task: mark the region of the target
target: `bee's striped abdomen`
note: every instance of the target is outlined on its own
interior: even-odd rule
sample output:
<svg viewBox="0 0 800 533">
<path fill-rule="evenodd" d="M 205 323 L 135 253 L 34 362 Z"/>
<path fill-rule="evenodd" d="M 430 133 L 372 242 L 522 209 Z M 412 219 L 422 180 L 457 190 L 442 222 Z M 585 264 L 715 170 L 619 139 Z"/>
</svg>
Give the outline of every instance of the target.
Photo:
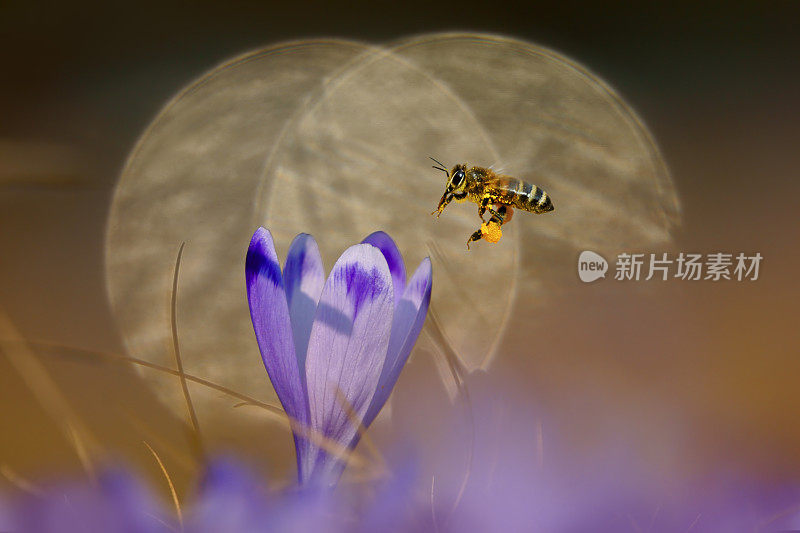
<svg viewBox="0 0 800 533">
<path fill-rule="evenodd" d="M 508 176 L 493 176 L 486 180 L 481 191 L 477 196 L 477 203 L 488 197 L 494 202 L 530 212 L 539 214 L 553 211 L 554 207 L 550 198 L 544 190 L 533 184 Z"/>
<path fill-rule="evenodd" d="M 519 180 L 515 188 L 515 196 L 513 204 L 517 208 L 536 213 L 545 213 L 553 210 L 552 201 L 545 191 L 539 187 L 530 183 Z"/>
<path fill-rule="evenodd" d="M 551 211 L 555 208 L 554 207 L 550 198 L 544 190 L 537 186 L 531 184 L 532 191 L 527 200 L 527 210 L 536 213 L 543 213 Z"/>
</svg>

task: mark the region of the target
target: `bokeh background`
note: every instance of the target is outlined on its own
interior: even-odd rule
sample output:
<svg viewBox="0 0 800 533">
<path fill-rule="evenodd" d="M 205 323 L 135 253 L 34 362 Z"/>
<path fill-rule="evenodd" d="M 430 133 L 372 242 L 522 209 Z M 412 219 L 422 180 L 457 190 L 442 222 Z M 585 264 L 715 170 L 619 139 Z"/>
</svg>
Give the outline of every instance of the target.
<svg viewBox="0 0 800 533">
<path fill-rule="evenodd" d="M 171 97 L 210 68 L 241 53 L 285 40 L 334 37 L 379 44 L 434 30 L 492 32 L 543 45 L 576 60 L 612 86 L 648 127 L 671 174 L 682 209 L 681 223 L 672 230 L 672 243 L 641 252 L 760 252 L 764 258 L 757 282 L 598 282 L 587 286 L 578 280 L 573 257 L 553 253 L 548 287 L 517 294 L 490 374 L 511 384 L 543 413 L 545 435 L 552 430 L 580 464 L 594 465 L 623 458 L 656 477 L 682 481 L 723 474 L 775 481 L 800 479 L 800 406 L 797 316 L 800 229 L 797 220 L 800 117 L 798 6 L 792 3 L 680 3 L 659 7 L 617 3 L 565 2 L 518 7 L 495 4 L 332 4 L 248 3 L 32 4 L 19 2 L 0 6 L 0 56 L 3 66 L 0 107 L 0 311 L 6 317 L 0 365 L 0 459 L 6 484 L 84 470 L 87 456 L 120 458 L 155 477 L 160 474 L 143 440 L 158 448 L 182 491 L 197 468 L 196 440 L 190 435 L 183 407 L 166 405 L 159 388 L 180 386 L 173 375 L 138 369 L 107 354 L 125 354 L 127 348 L 110 306 L 106 283 L 107 223 L 118 178 L 139 136 Z M 260 415 L 238 413 L 202 428 L 205 451 L 236 450 L 279 479 L 293 467 L 292 448 L 285 427 Z M 435 409 L 421 409 L 414 396 L 448 401 L 432 351 L 417 350 L 399 382 L 393 412 L 402 414 L 400 427 L 384 421 L 374 430 L 381 443 L 397 440 L 397 427 L 436 432 Z M 216 392 L 218 401 L 233 413 L 236 401 Z M 547 262 L 550 248 L 544 243 L 535 263 Z M 480 82 L 501 85 L 507 80 L 492 78 Z"/>
</svg>

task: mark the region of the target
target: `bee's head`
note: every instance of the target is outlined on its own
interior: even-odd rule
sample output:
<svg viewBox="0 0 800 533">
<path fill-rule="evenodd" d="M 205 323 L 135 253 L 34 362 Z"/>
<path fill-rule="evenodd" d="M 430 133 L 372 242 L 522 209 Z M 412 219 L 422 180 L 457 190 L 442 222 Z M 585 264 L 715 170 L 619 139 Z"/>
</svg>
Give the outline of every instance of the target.
<svg viewBox="0 0 800 533">
<path fill-rule="evenodd" d="M 458 200 L 466 196 L 466 165 L 456 165 L 448 174 L 447 192 L 453 194 Z"/>
<path fill-rule="evenodd" d="M 432 160 L 439 165 L 432 167 L 445 173 L 447 180 L 446 188 L 440 200 L 436 213 L 440 214 L 444 208 L 452 199 L 463 200 L 468 194 L 466 188 L 467 183 L 466 174 L 466 165 L 456 165 L 452 170 L 448 172 L 445 166 L 437 160 L 431 157 Z"/>
<path fill-rule="evenodd" d="M 459 198 L 463 198 L 466 194 L 466 174 L 467 166 L 464 164 L 456 165 L 449 173 L 444 165 L 433 157 L 429 158 L 438 164 L 432 167 L 445 173 L 447 180 L 445 195 L 452 194 Z"/>
</svg>

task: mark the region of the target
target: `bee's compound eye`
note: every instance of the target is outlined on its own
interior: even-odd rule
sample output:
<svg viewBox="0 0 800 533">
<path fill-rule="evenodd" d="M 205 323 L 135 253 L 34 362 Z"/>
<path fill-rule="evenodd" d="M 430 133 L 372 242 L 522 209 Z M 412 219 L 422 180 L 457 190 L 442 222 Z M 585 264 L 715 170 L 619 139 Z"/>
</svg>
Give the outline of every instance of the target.
<svg viewBox="0 0 800 533">
<path fill-rule="evenodd" d="M 455 187 L 459 187 L 463 181 L 465 176 L 465 174 L 463 170 L 459 170 L 453 174 L 452 185 Z"/>
</svg>

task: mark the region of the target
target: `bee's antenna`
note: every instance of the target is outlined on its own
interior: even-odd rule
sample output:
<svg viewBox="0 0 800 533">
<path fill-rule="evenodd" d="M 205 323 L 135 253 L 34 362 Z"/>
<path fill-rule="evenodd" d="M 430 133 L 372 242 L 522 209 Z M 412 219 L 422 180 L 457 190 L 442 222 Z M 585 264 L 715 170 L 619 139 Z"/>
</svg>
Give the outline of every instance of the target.
<svg viewBox="0 0 800 533">
<path fill-rule="evenodd" d="M 429 158 L 438 164 L 439 166 L 433 166 L 431 167 L 444 172 L 449 175 L 449 173 L 446 168 L 444 164 L 434 158 L 429 156 Z"/>
<path fill-rule="evenodd" d="M 429 156 L 429 158 L 438 164 L 442 167 L 445 167 L 445 165 L 436 159 L 432 157 Z"/>
</svg>

